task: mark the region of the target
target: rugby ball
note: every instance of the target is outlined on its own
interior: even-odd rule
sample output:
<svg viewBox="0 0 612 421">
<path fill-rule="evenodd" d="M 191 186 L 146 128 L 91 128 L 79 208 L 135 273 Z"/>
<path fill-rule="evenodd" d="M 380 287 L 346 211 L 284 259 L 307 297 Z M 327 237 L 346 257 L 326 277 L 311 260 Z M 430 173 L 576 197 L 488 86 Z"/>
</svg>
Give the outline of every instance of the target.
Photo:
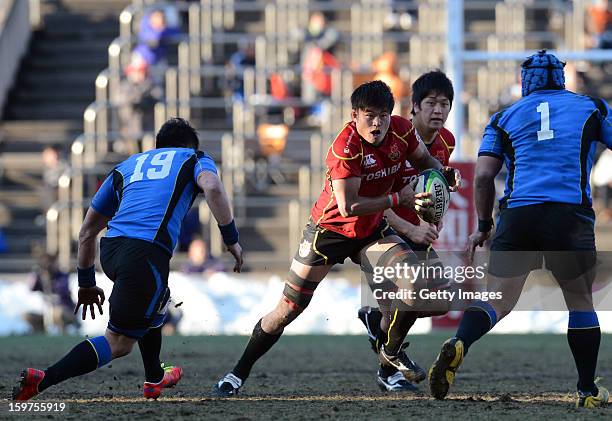
<svg viewBox="0 0 612 421">
<path fill-rule="evenodd" d="M 434 206 L 426 210 L 417 211 L 418 216 L 423 220 L 430 223 L 437 223 L 442 219 L 448 209 L 450 202 L 450 189 L 445 177 L 440 171 L 433 169 L 429 169 L 422 172 L 418 175 L 414 189 L 415 193 L 420 193 L 427 192 L 431 193 L 431 198 Z"/>
</svg>

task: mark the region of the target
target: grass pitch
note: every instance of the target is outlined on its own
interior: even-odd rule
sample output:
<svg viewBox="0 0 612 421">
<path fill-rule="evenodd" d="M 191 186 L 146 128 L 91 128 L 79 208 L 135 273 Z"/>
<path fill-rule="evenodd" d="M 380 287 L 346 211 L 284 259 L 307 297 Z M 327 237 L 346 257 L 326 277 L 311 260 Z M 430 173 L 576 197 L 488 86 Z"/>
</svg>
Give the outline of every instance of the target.
<svg viewBox="0 0 612 421">
<path fill-rule="evenodd" d="M 256 366 L 238 398 L 226 400 L 213 398 L 211 385 L 232 368 L 248 339 L 244 337 L 165 337 L 161 360 L 184 366 L 185 375 L 177 387 L 164 392 L 159 401 L 145 401 L 142 397 L 143 370 L 137 346 L 132 354 L 88 375 L 67 381 L 46 391 L 37 398 L 37 402 L 64 402 L 68 405 L 63 413 L 27 413 L 28 418 L 62 419 L 103 418 L 133 419 L 138 418 L 253 420 L 264 419 L 404 419 L 415 417 L 419 419 L 545 419 L 612 419 L 612 407 L 590 411 L 573 408 L 576 377 L 573 360 L 564 335 L 492 335 L 484 338 L 472 348 L 460 370 L 447 400 L 438 402 L 429 396 L 426 382 L 420 383 L 421 394 L 392 394 L 380 392 L 375 382 L 376 358 L 364 336 L 285 336 Z M 44 368 L 58 359 L 81 339 L 74 337 L 51 337 L 30 336 L 0 338 L 0 359 L 3 368 L 0 375 L 0 419 L 23 418 L 24 414 L 10 412 L 10 393 L 21 369 L 27 366 Z M 431 364 L 447 334 L 411 335 L 410 356 L 425 368 Z M 612 335 L 603 335 L 597 375 L 604 377 L 602 384 L 612 388 Z"/>
</svg>

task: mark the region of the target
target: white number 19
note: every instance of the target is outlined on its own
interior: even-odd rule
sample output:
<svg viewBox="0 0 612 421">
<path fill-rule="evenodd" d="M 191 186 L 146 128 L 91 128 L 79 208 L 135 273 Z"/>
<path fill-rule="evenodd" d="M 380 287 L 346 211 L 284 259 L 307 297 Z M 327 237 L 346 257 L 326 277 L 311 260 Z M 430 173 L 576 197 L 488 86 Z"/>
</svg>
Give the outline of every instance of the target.
<svg viewBox="0 0 612 421">
<path fill-rule="evenodd" d="M 174 157 L 176 151 L 165 151 L 154 154 L 149 164 L 154 167 L 150 168 L 146 171 L 146 179 L 161 179 L 165 178 L 169 175 Z M 142 169 L 143 165 L 148 158 L 150 154 L 144 154 L 136 159 L 136 164 L 133 175 L 130 179 L 130 183 L 142 180 L 145 175 Z"/>
<path fill-rule="evenodd" d="M 541 114 L 541 129 L 537 133 L 538 141 L 552 139 L 554 138 L 554 131 L 550 130 L 550 126 L 549 103 L 547 102 L 543 102 L 536 108 L 537 112 Z"/>
</svg>

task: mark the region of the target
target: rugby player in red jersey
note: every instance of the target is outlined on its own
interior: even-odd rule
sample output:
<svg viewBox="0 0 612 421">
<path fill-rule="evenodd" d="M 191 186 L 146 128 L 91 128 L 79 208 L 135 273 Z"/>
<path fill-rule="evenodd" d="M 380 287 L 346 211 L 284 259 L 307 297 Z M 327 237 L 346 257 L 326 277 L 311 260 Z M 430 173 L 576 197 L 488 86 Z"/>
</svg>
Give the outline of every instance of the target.
<svg viewBox="0 0 612 421">
<path fill-rule="evenodd" d="M 448 117 L 454 95 L 452 83 L 442 71 L 436 70 L 421 75 L 412 85 L 412 122 L 413 128 L 408 135 L 408 139 L 420 141 L 426 146 L 432 156 L 440 161 L 442 165 L 447 166 L 452 152 L 455 146 L 455 139 L 451 132 L 443 127 Z M 442 225 L 442 221 L 436 225 L 421 220 L 414 209 L 400 206 L 385 210 L 385 216 L 390 225 L 415 253 L 420 261 L 427 261 L 428 266 L 441 264 L 438 255 L 430 246 L 437 238 Z M 425 379 L 426 375 L 425 371 L 407 357 L 406 353 L 402 351 L 401 356 L 405 360 L 404 365 L 411 367 L 413 371 L 403 374 L 392 365 L 384 364 L 384 356 L 377 374 L 377 382 L 382 391 L 413 391 L 417 389 L 411 382 L 419 382 Z M 381 310 L 369 307 L 362 307 L 357 314 L 366 327 L 374 352 L 379 353 L 381 347 L 388 339 L 386 335 L 391 320 L 390 315 L 385 309 L 389 303 L 379 302 Z M 411 165 L 410 160 L 405 160 L 399 177 L 392 191 L 398 191 L 416 180 L 419 171 Z M 437 312 L 414 312 L 404 320 L 404 325 L 400 331 L 405 336 L 418 317 L 423 317 L 445 313 L 436 308 Z"/>
<path fill-rule="evenodd" d="M 216 393 L 223 397 L 235 396 L 249 375 L 253 365 L 277 342 L 286 326 L 298 317 L 308 305 L 318 284 L 336 263 L 343 263 L 347 257 L 359 264 L 386 266 L 387 261 L 413 263 L 417 261 L 415 255 L 387 223 L 383 216 L 386 209 L 399 206 L 411 208 L 432 206 L 428 193 L 416 194 L 409 185 L 396 192 L 391 191 L 406 159 L 418 170 L 430 168 L 443 169 L 442 163 L 430 155 L 425 145 L 410 135 L 413 127 L 409 120 L 391 115 L 394 104 L 393 96 L 388 86 L 379 80 L 360 85 L 351 96 L 351 119 L 332 143 L 326 157 L 326 184 L 311 212 L 310 219 L 304 230 L 299 248 L 293 260 L 281 299 L 272 311 L 259 320 L 241 357 L 233 370 L 221 379 L 214 387 Z M 406 370 L 398 356 L 402 342 L 392 341 L 383 348 L 398 370 Z M 378 261 L 371 263 L 361 261 L 368 258 L 367 252 L 377 252 L 382 255 Z M 450 168 L 445 171 L 454 186 L 459 174 Z M 398 336 L 395 332 L 389 332 L 392 337 Z M 392 303 L 398 307 L 404 303 Z"/>
</svg>

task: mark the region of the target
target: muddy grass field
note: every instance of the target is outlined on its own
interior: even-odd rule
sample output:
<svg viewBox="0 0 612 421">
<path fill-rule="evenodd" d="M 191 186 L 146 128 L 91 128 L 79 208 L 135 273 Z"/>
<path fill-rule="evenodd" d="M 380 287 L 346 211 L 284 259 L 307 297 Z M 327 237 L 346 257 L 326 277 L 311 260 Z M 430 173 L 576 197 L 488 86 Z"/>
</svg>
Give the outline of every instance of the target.
<svg viewBox="0 0 612 421">
<path fill-rule="evenodd" d="M 54 412 L 21 414 L 10 411 L 10 392 L 22 368 L 27 366 L 43 368 L 55 361 L 80 340 L 74 337 L 12 337 L 0 339 L 0 419 L 84 419 L 204 419 L 246 420 L 267 419 L 399 419 L 494 419 L 612 419 L 612 407 L 591 411 L 574 409 L 575 367 L 564 335 L 491 335 L 475 345 L 461 368 L 456 382 L 447 401 L 436 401 L 429 397 L 426 383 L 420 384 L 421 394 L 390 394 L 381 392 L 375 382 L 376 358 L 364 336 L 285 336 L 257 365 L 238 398 L 223 401 L 212 396 L 211 387 L 217 379 L 231 369 L 246 342 L 246 337 L 166 337 L 161 360 L 184 366 L 185 374 L 178 386 L 165 392 L 157 402 L 142 399 L 143 370 L 137 346 L 132 354 L 88 375 L 65 382 L 48 390 L 37 398 L 37 402 L 65 402 L 67 407 L 62 413 Z M 410 356 L 425 367 L 430 365 L 447 335 L 411 336 Z M 612 385 L 612 335 L 602 337 L 598 374 L 609 389 Z"/>
</svg>

